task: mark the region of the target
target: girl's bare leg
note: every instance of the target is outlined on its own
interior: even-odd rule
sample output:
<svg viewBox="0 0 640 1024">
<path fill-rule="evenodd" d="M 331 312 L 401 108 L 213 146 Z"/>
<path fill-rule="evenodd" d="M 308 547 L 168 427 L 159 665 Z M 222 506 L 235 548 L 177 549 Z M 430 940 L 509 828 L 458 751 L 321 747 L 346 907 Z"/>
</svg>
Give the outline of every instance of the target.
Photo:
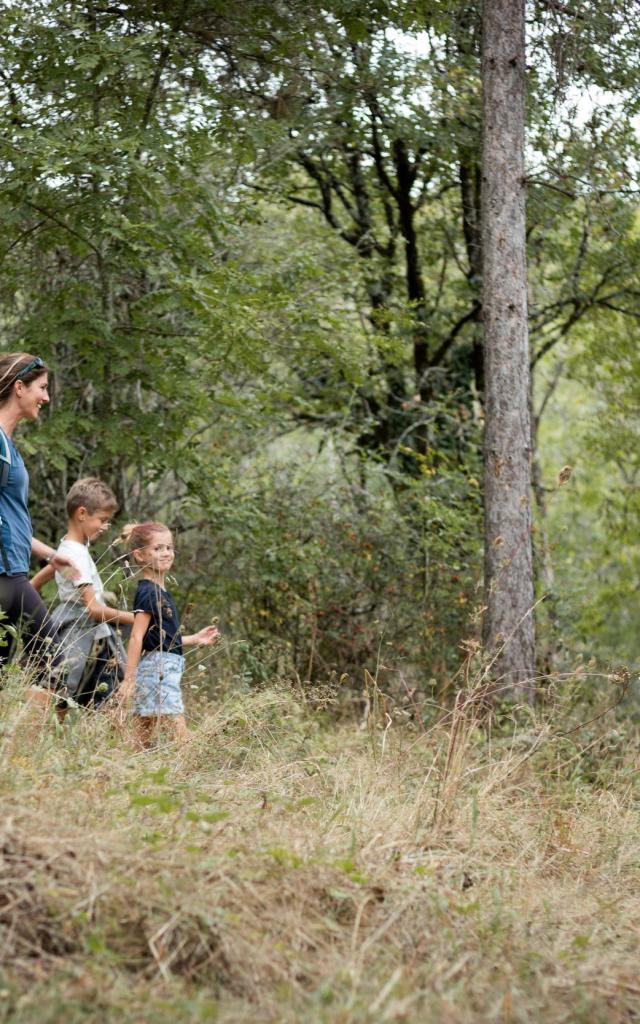
<svg viewBox="0 0 640 1024">
<path fill-rule="evenodd" d="M 150 747 L 156 721 L 155 716 L 134 716 L 134 732 L 136 743 L 142 748 L 146 748 Z"/>
<path fill-rule="evenodd" d="M 174 739 L 181 742 L 187 738 L 188 732 L 184 715 L 177 716 L 172 716 L 171 723 Z"/>
</svg>

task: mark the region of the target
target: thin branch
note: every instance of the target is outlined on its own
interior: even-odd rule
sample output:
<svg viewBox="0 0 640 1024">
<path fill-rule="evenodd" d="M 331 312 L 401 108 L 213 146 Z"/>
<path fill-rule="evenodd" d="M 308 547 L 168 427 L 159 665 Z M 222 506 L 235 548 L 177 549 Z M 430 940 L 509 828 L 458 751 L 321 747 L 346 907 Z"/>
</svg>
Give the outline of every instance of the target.
<svg viewBox="0 0 640 1024">
<path fill-rule="evenodd" d="M 372 119 L 371 123 L 372 133 L 373 153 L 374 163 L 379 181 L 386 191 L 397 200 L 397 189 L 394 185 L 385 168 L 383 158 L 377 126 L 377 118 L 379 115 L 379 109 L 377 99 L 370 102 L 369 107 Z"/>
<path fill-rule="evenodd" d="M 543 398 L 537 413 L 534 412 L 534 434 L 537 435 L 538 427 L 549 401 L 554 393 L 561 378 L 565 367 L 564 361 L 559 360 L 557 364 L 552 378 L 547 387 Z"/>
<path fill-rule="evenodd" d="M 475 318 L 481 307 L 480 301 L 475 300 L 471 309 L 456 322 L 451 330 L 429 361 L 429 366 L 434 367 L 439 366 L 458 335 L 464 326 L 469 322 Z"/>
<path fill-rule="evenodd" d="M 314 209 L 324 213 L 323 205 L 320 202 L 306 199 L 302 197 L 298 196 L 293 193 L 289 193 L 284 196 L 286 200 L 302 206 Z M 268 192 L 268 189 L 260 189 L 261 191 Z M 260 188 L 257 186 L 252 186 L 255 188 Z"/>
<path fill-rule="evenodd" d="M 574 311 L 567 319 L 555 335 L 548 339 L 534 355 L 530 363 L 531 369 L 557 344 L 565 337 L 571 328 L 581 317 L 584 313 L 593 303 L 581 304 L 576 301 Z"/>
<path fill-rule="evenodd" d="M 548 181 L 534 178 L 525 178 L 525 185 L 535 185 L 546 188 L 564 196 L 572 200 L 576 200 L 577 196 L 576 193 L 560 187 Z"/>
<path fill-rule="evenodd" d="M 47 220 L 41 220 L 23 231 L 13 240 L 0 256 L 0 266 L 4 261 L 9 254 L 15 248 L 27 237 L 34 232 L 43 227 Z"/>
<path fill-rule="evenodd" d="M 596 300 L 595 305 L 602 306 L 606 308 L 634 318 L 640 319 L 640 312 L 624 308 L 603 300 Z"/>
<path fill-rule="evenodd" d="M 588 250 L 590 222 L 587 215 L 584 223 L 580 242 L 573 271 L 570 278 L 572 286 L 572 290 L 575 294 L 579 289 L 579 281 L 580 275 Z"/>
<path fill-rule="evenodd" d="M 85 244 L 95 255 L 100 255 L 100 250 L 87 238 L 55 214 L 29 199 L 24 197 L 23 202 L 59 226 Z"/>
<path fill-rule="evenodd" d="M 324 216 L 328 223 L 343 239 L 353 246 L 357 246 L 361 239 L 361 232 L 350 232 L 344 228 L 334 213 L 331 192 L 331 185 L 309 155 L 302 150 L 298 150 L 297 160 L 300 164 L 317 184 L 321 198 L 321 208 Z"/>
</svg>

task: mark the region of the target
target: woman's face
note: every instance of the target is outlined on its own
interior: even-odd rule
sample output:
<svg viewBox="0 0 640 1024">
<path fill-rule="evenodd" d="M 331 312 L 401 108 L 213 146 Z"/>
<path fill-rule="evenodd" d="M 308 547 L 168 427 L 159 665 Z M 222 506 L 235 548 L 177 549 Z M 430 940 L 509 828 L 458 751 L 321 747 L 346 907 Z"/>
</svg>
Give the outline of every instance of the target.
<svg viewBox="0 0 640 1024">
<path fill-rule="evenodd" d="M 20 418 L 34 421 L 38 419 L 39 413 L 43 404 L 48 404 L 50 400 L 48 389 L 48 374 L 44 373 L 39 376 L 29 383 L 17 381 L 15 387 L 15 393 L 20 407 Z"/>
</svg>

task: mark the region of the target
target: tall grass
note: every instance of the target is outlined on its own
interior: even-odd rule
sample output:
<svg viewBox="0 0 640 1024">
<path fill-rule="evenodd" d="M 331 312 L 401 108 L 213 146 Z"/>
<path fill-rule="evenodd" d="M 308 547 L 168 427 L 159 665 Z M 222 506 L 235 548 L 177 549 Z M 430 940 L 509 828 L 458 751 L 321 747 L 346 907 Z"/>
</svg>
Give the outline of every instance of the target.
<svg viewBox="0 0 640 1024">
<path fill-rule="evenodd" d="M 284 687 L 221 700 L 198 720 L 186 745 L 135 752 L 101 715 L 71 714 L 61 728 L 53 721 L 35 737 L 26 726 L 18 674 L 2 692 L 0 871 L 0 1022 L 109 1022 L 242 1021 L 293 1022 L 543 1021 L 628 1022 L 640 1016 L 640 984 L 637 980 L 640 846 L 637 806 L 637 737 L 630 727 L 622 737 L 604 717 L 571 733 L 576 720 L 559 722 L 556 712 L 530 716 L 524 729 L 488 729 L 467 697 L 430 729 L 397 720 L 371 688 L 367 726 L 331 723 Z"/>
</svg>

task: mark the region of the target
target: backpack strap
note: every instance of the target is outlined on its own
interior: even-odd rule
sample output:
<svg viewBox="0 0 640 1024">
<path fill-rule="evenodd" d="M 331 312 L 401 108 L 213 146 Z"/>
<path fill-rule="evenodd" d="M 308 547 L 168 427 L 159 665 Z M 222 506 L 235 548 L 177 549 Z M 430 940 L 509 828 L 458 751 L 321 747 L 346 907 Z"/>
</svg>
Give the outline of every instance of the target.
<svg viewBox="0 0 640 1024">
<path fill-rule="evenodd" d="M 4 488 L 8 485 L 9 475 L 12 464 L 11 450 L 8 438 L 4 430 L 0 426 L 0 490 Z M 9 562 L 2 534 L 3 519 L 0 514 L 0 554 L 5 572 L 8 576 L 10 572 Z"/>
<path fill-rule="evenodd" d="M 0 488 L 6 487 L 8 483 L 9 475 L 12 463 L 11 450 L 7 436 L 0 426 Z"/>
</svg>

